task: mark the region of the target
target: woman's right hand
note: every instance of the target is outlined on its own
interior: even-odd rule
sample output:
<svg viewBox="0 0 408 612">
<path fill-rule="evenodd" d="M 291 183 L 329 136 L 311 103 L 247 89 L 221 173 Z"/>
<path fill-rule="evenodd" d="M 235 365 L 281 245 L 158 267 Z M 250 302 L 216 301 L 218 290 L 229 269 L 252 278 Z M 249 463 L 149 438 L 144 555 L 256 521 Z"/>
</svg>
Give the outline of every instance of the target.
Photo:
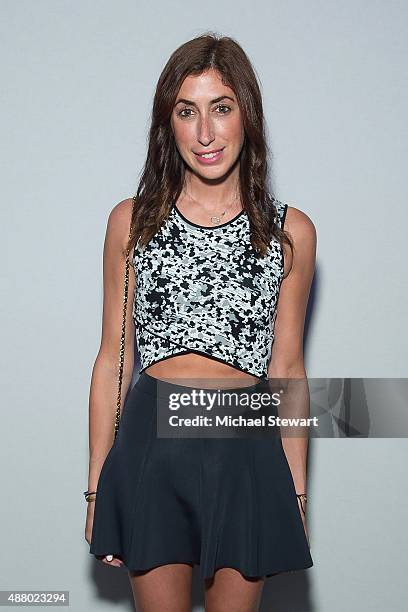
<svg viewBox="0 0 408 612">
<path fill-rule="evenodd" d="M 87 505 L 88 506 L 87 511 L 85 531 L 85 538 L 88 544 L 91 545 L 92 531 L 93 526 L 94 512 L 95 502 L 88 502 Z M 117 557 L 110 555 L 102 556 L 96 555 L 96 558 L 106 564 L 111 566 L 120 567 L 124 565 L 122 560 Z"/>
<path fill-rule="evenodd" d="M 94 501 L 87 502 L 87 513 L 86 518 L 85 535 L 85 539 L 89 545 L 91 544 L 92 532 L 94 515 L 94 511 L 95 503 Z"/>
</svg>

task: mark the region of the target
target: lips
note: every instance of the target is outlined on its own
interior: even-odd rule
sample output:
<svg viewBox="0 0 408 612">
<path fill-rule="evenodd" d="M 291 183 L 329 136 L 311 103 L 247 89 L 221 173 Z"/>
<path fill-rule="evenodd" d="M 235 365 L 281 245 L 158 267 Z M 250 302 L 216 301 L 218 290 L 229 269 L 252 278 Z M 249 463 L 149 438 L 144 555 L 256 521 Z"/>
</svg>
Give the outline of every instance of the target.
<svg viewBox="0 0 408 612">
<path fill-rule="evenodd" d="M 222 148 L 216 149 L 211 150 L 207 151 L 194 152 L 195 154 L 200 156 L 204 155 L 213 154 L 223 150 L 224 148 L 223 146 Z"/>
<path fill-rule="evenodd" d="M 220 149 L 210 151 L 202 152 L 202 154 L 198 153 L 194 153 L 199 163 L 205 164 L 209 164 L 217 162 L 217 161 L 223 157 L 223 150 L 224 148 Z"/>
</svg>

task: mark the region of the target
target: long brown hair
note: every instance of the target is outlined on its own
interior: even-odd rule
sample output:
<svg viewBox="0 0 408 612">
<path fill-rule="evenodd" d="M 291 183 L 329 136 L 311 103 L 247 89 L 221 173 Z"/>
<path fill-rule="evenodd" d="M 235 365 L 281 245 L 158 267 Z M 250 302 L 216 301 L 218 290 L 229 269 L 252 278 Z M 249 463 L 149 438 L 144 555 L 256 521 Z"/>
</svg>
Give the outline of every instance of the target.
<svg viewBox="0 0 408 612">
<path fill-rule="evenodd" d="M 199 75 L 211 68 L 218 71 L 224 83 L 234 91 L 242 114 L 245 137 L 239 160 L 239 183 L 242 205 L 248 216 L 251 230 L 251 244 L 259 256 L 265 256 L 273 235 L 283 245 L 284 241 L 293 252 L 293 244 L 290 238 L 278 227 L 274 203 L 275 197 L 266 187 L 268 170 L 267 158 L 269 150 L 266 142 L 262 98 L 258 82 L 250 61 L 240 45 L 232 38 L 210 32 L 199 36 L 183 44 L 172 53 L 159 78 L 155 92 L 149 136 L 147 157 L 134 200 L 131 237 L 127 246 L 130 252 L 138 240 L 141 247 L 145 246 L 158 231 L 170 212 L 172 203 L 177 200 L 182 190 L 185 176 L 185 163 L 177 149 L 170 121 L 178 92 L 187 75 Z"/>
</svg>

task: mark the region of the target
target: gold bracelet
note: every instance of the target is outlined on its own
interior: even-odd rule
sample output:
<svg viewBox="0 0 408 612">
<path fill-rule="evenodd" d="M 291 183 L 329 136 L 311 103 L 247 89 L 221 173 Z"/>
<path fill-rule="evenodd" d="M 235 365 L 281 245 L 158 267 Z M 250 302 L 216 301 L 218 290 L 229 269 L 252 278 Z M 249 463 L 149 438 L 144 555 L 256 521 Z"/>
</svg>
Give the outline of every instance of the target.
<svg viewBox="0 0 408 612">
<path fill-rule="evenodd" d="M 94 491 L 86 491 L 83 493 L 87 502 L 91 501 L 95 501 L 96 493 L 98 492 Z M 92 499 L 91 496 L 94 496 Z"/>
<path fill-rule="evenodd" d="M 296 492 L 296 496 L 300 499 L 301 498 L 303 498 L 306 503 L 307 501 L 307 494 L 305 493 L 297 494 Z"/>
<path fill-rule="evenodd" d="M 304 507 L 303 506 L 302 502 L 304 501 L 305 505 L 307 502 L 307 494 L 305 493 L 298 494 L 296 493 L 297 498 L 300 500 L 301 508 L 304 515 L 305 515 L 306 512 Z"/>
</svg>

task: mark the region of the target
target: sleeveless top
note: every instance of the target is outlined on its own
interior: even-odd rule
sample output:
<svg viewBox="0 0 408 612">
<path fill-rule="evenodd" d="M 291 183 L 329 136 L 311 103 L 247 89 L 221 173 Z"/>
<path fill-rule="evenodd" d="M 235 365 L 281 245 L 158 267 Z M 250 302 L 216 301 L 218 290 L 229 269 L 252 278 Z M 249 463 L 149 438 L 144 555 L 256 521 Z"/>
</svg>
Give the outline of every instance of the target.
<svg viewBox="0 0 408 612">
<path fill-rule="evenodd" d="M 173 203 L 169 216 L 146 246 L 141 248 L 138 240 L 134 249 L 132 262 L 136 279 L 132 311 L 142 371 L 154 363 L 176 355 L 194 353 L 212 358 L 259 378 L 267 378 L 267 371 L 272 349 L 277 302 L 284 271 L 282 248 L 276 239 L 272 238 L 265 258 L 258 258 L 250 242 L 249 219 L 244 209 L 228 222 L 212 227 L 202 226 L 189 221 Z M 275 199 L 279 226 L 283 228 L 288 205 Z"/>
</svg>

